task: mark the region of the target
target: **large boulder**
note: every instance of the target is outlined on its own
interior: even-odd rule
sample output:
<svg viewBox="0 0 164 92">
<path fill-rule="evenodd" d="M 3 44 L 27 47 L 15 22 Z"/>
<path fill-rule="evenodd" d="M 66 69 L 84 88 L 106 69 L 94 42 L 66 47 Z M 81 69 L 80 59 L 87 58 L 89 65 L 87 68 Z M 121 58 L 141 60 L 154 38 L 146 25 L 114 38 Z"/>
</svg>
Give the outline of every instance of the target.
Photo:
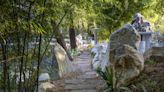
<svg viewBox="0 0 164 92">
<path fill-rule="evenodd" d="M 74 72 L 75 70 L 72 65 L 71 61 L 69 59 L 65 50 L 57 43 L 56 42 L 54 50 L 57 62 L 58 62 L 59 72 L 59 76 L 62 77 L 67 74 L 71 72 Z"/>
<path fill-rule="evenodd" d="M 58 79 L 64 76 L 64 75 L 74 71 L 75 69 L 73 67 L 71 62 L 68 57 L 66 52 L 61 45 L 60 45 L 56 42 L 53 43 L 52 42 L 48 48 L 47 52 L 43 58 L 43 61 L 41 63 L 41 72 L 40 70 L 41 81 L 50 80 L 48 79 L 54 80 Z"/>
<path fill-rule="evenodd" d="M 133 26 L 129 24 L 126 24 L 125 26 L 118 30 L 113 33 L 110 38 L 110 49 L 114 49 L 119 47 L 123 45 L 123 44 L 127 44 L 127 45 L 131 46 L 136 49 L 139 49 L 140 40 L 140 38 L 141 40 L 140 35 L 137 30 L 135 30 Z"/>
<path fill-rule="evenodd" d="M 149 49 L 144 53 L 144 57 L 145 61 L 150 61 L 151 60 L 159 62 L 164 61 L 164 46 L 162 47 L 153 47 Z"/>
<path fill-rule="evenodd" d="M 113 60 L 111 65 L 115 74 L 116 82 L 117 80 L 116 87 L 118 87 L 127 85 L 132 82 L 131 81 L 131 80 L 137 77 L 143 69 L 144 67 L 144 60 L 143 55 L 138 52 L 137 50 L 132 47 L 128 45 L 123 45 L 118 48 L 112 51 L 111 50 L 111 54 L 115 53 L 115 57 L 111 60 Z"/>
<path fill-rule="evenodd" d="M 115 77 L 116 81 L 116 83 L 114 85 L 117 87 L 128 85 L 131 81 L 133 79 L 138 76 L 143 69 L 144 65 L 144 59 L 143 57 L 138 51 L 140 40 L 140 36 L 138 32 L 131 26 L 133 25 L 127 24 L 125 26 L 118 30 L 113 33 L 110 38 L 110 46 L 109 50 L 110 54 L 109 53 L 110 59 L 110 67 L 113 69 L 114 73 L 113 77 Z"/>
</svg>

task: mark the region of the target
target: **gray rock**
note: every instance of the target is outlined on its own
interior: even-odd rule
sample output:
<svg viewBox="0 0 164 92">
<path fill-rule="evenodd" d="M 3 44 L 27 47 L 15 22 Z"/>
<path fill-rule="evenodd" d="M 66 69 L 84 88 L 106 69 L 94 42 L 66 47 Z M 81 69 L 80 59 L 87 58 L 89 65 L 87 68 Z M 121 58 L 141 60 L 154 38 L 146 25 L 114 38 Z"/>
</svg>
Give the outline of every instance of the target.
<svg viewBox="0 0 164 92">
<path fill-rule="evenodd" d="M 114 74 L 113 76 L 116 82 L 114 82 L 114 85 L 116 85 L 116 87 L 125 86 L 131 83 L 131 80 L 138 76 L 143 69 L 144 65 L 144 60 L 143 55 L 142 55 L 137 51 L 139 47 L 140 40 L 140 36 L 138 32 L 131 26 L 133 25 L 127 24 L 126 25 L 112 34 L 110 38 L 110 46 L 109 50 L 110 54 L 109 53 L 110 59 L 110 66 L 113 70 Z"/>
<path fill-rule="evenodd" d="M 47 52 L 48 50 L 48 54 L 47 54 L 43 57 L 43 61 L 41 63 L 41 73 L 48 73 L 51 79 L 51 80 L 55 80 L 60 78 L 61 77 L 66 74 L 74 71 L 73 66 L 72 68 L 72 64 L 67 55 L 65 50 L 56 42 L 52 44 L 51 45 L 48 49 Z"/>
<path fill-rule="evenodd" d="M 48 82 L 44 82 L 46 83 L 41 83 L 39 86 L 39 91 L 37 92 L 48 92 L 45 90 L 49 89 L 53 89 L 51 88 L 56 87 L 54 85 Z"/>
<path fill-rule="evenodd" d="M 58 62 L 59 72 L 60 77 L 64 77 L 62 76 L 71 72 L 74 72 L 75 70 L 72 65 L 72 64 L 67 55 L 65 50 L 57 43 L 56 42 L 54 50 L 57 62 Z"/>
<path fill-rule="evenodd" d="M 107 47 L 108 49 L 107 43 L 99 43 L 97 44 L 92 48 L 91 52 L 94 56 L 93 55 L 92 66 L 94 70 L 97 70 L 99 68 L 101 68 L 103 71 L 108 64 L 108 60 L 109 56 L 107 52 Z"/>
<path fill-rule="evenodd" d="M 123 45 L 123 44 L 127 44 L 127 45 L 131 46 L 136 49 L 139 49 L 140 38 L 140 34 L 136 31 L 132 25 L 128 24 L 125 25 L 125 26 L 118 30 L 113 33 L 110 38 L 110 49 L 114 49 L 119 47 Z"/>
<path fill-rule="evenodd" d="M 129 85 L 127 84 L 131 83 L 131 80 L 138 76 L 143 69 L 144 67 L 144 59 L 142 54 L 141 54 L 136 50 L 130 46 L 128 45 L 125 45 L 121 46 L 117 49 L 111 51 L 112 56 L 114 53 L 115 57 L 111 59 L 113 63 L 111 65 L 115 74 L 116 81 L 117 81 L 116 85 L 117 87 Z"/>
</svg>

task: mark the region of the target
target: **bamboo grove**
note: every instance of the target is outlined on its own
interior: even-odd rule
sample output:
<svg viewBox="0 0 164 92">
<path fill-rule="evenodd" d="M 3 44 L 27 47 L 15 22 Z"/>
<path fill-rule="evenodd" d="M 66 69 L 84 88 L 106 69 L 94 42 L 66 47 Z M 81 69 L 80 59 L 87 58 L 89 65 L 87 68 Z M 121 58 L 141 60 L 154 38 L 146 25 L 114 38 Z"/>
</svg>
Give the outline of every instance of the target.
<svg viewBox="0 0 164 92">
<path fill-rule="evenodd" d="M 1 52 L 0 73 L 0 86 L 4 91 L 5 92 L 10 92 L 14 90 L 16 92 L 34 92 L 34 91 L 38 92 L 38 88 L 39 82 L 38 78 L 40 70 L 40 65 L 44 58 L 45 54 L 47 54 L 47 49 L 51 40 L 54 36 L 49 34 L 53 34 L 55 33 L 50 30 L 51 28 L 50 23 L 51 18 L 45 14 L 46 8 L 47 10 L 46 5 L 52 2 L 47 2 L 47 0 L 2 0 L 1 2 L 0 0 L 0 5 L 2 9 L 1 12 L 1 18 L 0 16 L 1 26 L 0 40 L 1 46 L 0 50 Z M 63 18 L 62 17 L 58 19 L 59 23 L 54 27 L 57 28 L 61 22 Z M 44 30 L 49 30 L 51 31 L 46 31 Z M 42 45 L 45 44 L 44 46 Z"/>
<path fill-rule="evenodd" d="M 89 33 L 89 30 L 94 27 L 98 27 L 106 33 L 104 39 L 108 38 L 109 34 L 126 22 L 128 22 L 133 14 L 136 12 L 143 12 L 150 9 L 153 10 L 154 14 L 158 14 L 158 19 L 156 21 L 161 18 L 159 16 L 163 16 L 163 4 L 162 0 L 155 0 L 151 2 L 153 0 L 0 0 L 0 89 L 3 89 L 4 92 L 34 92 L 34 91 L 38 92 L 39 81 L 38 78 L 40 71 L 40 64 L 44 59 L 50 52 L 49 51 L 50 43 L 53 38 L 56 38 L 57 42 L 65 49 L 71 61 L 72 58 L 66 46 L 64 41 L 64 37 L 59 30 L 61 29 L 73 31 L 77 30 L 81 32 L 85 31 Z M 103 39 L 104 35 L 100 33 L 100 35 Z M 73 44 L 73 47 L 76 48 L 76 44 Z M 130 2 L 127 6 L 126 2 Z"/>
</svg>

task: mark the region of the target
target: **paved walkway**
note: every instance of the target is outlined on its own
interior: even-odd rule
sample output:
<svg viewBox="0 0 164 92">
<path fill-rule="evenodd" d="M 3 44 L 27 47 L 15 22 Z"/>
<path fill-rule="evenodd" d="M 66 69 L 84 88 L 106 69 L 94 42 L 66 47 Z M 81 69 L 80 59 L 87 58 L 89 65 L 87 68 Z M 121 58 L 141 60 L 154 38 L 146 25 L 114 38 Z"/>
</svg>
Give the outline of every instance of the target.
<svg viewBox="0 0 164 92">
<path fill-rule="evenodd" d="M 66 79 L 65 78 L 64 83 L 65 87 L 64 85 L 65 92 L 99 92 L 98 90 L 100 86 L 104 85 L 104 81 L 100 78 L 96 72 L 91 69 L 91 56 L 89 51 L 86 51 L 82 52 L 76 59 L 75 57 L 74 64 L 81 72 L 78 76 L 71 79 Z"/>
</svg>

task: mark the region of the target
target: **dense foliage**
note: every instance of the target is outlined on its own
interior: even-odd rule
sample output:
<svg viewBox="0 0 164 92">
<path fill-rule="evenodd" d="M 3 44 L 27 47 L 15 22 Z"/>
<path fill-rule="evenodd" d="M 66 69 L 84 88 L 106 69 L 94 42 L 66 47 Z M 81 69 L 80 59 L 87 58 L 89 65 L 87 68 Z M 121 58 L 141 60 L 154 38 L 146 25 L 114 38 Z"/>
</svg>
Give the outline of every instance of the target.
<svg viewBox="0 0 164 92">
<path fill-rule="evenodd" d="M 108 39 L 109 35 L 115 30 L 126 23 L 131 21 L 133 15 L 137 12 L 141 12 L 145 17 L 147 19 L 153 23 L 154 30 L 159 30 L 164 31 L 163 23 L 164 17 L 163 18 L 164 10 L 164 4 L 163 0 L 0 0 L 0 61 L 0 88 L 3 88 L 4 92 L 11 92 L 11 90 L 16 90 L 16 89 L 20 92 L 30 90 L 30 92 L 38 89 L 38 79 L 40 68 L 40 64 L 43 60 L 43 57 L 48 53 L 48 49 L 50 41 L 54 38 L 62 37 L 58 40 L 63 39 L 61 33 L 68 33 L 68 29 L 71 28 L 75 29 L 79 33 L 87 32 L 91 34 L 90 30 L 94 28 L 100 28 L 98 35 L 100 40 L 104 40 Z M 28 70 L 29 75 L 28 79 L 25 74 Z M 64 48 L 64 43 L 62 43 L 62 44 Z M 16 83 L 17 85 L 12 86 Z"/>
</svg>

